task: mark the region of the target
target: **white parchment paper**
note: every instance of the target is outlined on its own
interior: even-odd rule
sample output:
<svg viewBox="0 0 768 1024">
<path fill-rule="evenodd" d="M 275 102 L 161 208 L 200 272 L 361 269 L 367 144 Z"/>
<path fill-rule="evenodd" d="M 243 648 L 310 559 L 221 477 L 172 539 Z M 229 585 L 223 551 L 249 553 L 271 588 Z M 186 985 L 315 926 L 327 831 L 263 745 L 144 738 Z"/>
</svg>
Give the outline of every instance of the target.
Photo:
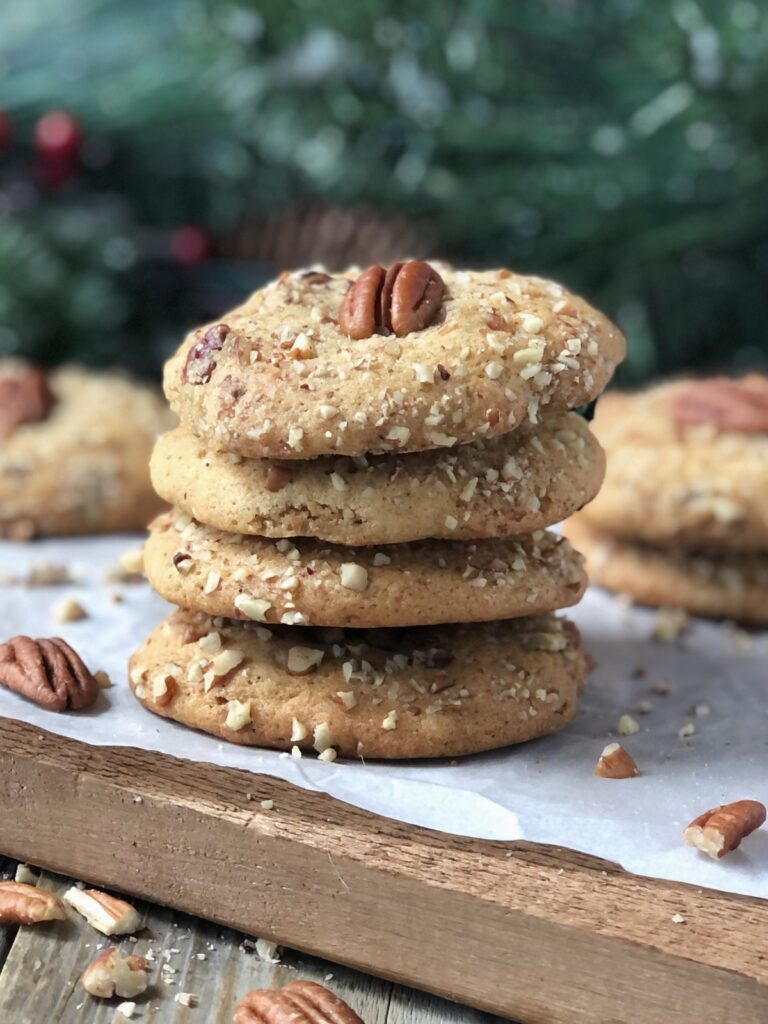
<svg viewBox="0 0 768 1024">
<path fill-rule="evenodd" d="M 0 586 L 1 640 L 16 634 L 66 637 L 93 670 L 105 668 L 114 684 L 88 713 L 52 714 L 0 688 L 0 716 L 18 719 L 90 744 L 131 746 L 273 775 L 390 817 L 452 833 L 490 839 L 519 839 L 561 845 L 615 861 L 633 872 L 768 898 L 768 830 L 762 830 L 719 864 L 681 843 L 681 830 L 694 816 L 717 804 L 742 798 L 768 800 L 768 633 L 741 634 L 730 627 L 697 621 L 676 644 L 658 644 L 651 639 L 656 614 L 631 608 L 595 589 L 569 615 L 577 622 L 596 664 L 575 721 L 561 733 L 520 747 L 461 759 L 460 763 L 323 763 L 309 757 L 297 760 L 272 752 L 233 746 L 156 717 L 142 709 L 128 691 L 126 659 L 170 608 L 145 585 L 105 584 L 104 573 L 124 551 L 141 543 L 140 537 L 110 537 L 17 545 L 0 542 L 0 574 L 25 574 L 42 559 L 66 565 L 79 575 L 77 584 L 54 587 Z M 628 711 L 640 725 L 640 732 L 621 740 L 638 762 L 642 776 L 622 782 L 595 778 L 593 769 L 601 749 L 613 738 L 619 717 Z M 70 595 L 90 613 L 86 620 L 65 624 L 54 622 L 53 604 Z M 681 740 L 677 731 L 692 721 L 696 732 Z M 662 683 L 670 688 L 666 697 L 653 692 Z M 641 714 L 635 708 L 646 700 L 653 706 Z M 109 600 L 116 591 L 124 598 L 120 605 Z"/>
</svg>

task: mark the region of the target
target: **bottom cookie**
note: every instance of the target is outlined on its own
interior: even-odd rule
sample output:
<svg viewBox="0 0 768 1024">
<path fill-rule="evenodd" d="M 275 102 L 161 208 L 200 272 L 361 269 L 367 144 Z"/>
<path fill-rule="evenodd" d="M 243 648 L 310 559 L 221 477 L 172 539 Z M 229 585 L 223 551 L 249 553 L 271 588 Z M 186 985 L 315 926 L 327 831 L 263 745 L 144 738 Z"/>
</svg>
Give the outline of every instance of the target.
<svg viewBox="0 0 768 1024">
<path fill-rule="evenodd" d="M 702 554 L 676 550 L 659 549 L 645 543 L 615 538 L 588 525 L 583 517 L 577 516 L 565 522 L 563 531 L 586 557 L 588 575 L 592 581 L 608 589 L 628 596 L 639 603 L 653 606 L 681 608 L 704 617 L 733 620 L 752 625 L 768 625 L 768 554 Z"/>
<path fill-rule="evenodd" d="M 400 759 L 465 755 L 530 740 L 558 730 L 571 719 L 589 666 L 575 625 L 550 615 L 481 624 L 441 627 L 363 630 L 258 625 L 215 618 L 180 609 L 158 626 L 130 661 L 130 684 L 135 695 L 150 711 L 236 743 L 286 750 L 315 750 L 327 761 L 336 756 Z"/>
</svg>

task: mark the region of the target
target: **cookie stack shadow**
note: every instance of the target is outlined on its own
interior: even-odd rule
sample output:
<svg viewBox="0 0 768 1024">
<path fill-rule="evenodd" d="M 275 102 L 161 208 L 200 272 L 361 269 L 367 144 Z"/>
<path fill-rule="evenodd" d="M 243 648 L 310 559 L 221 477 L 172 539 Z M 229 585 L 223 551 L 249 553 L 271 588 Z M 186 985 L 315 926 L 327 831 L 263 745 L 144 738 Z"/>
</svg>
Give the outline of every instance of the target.
<svg viewBox="0 0 768 1024">
<path fill-rule="evenodd" d="M 149 710 L 237 743 L 336 757 L 411 758 L 460 755 L 520 742 L 555 731 L 572 719 L 589 665 L 574 625 L 552 613 L 579 602 L 587 583 L 581 559 L 565 538 L 546 529 L 589 503 L 603 482 L 604 454 L 583 419 L 568 409 L 597 397 L 624 353 L 623 337 L 603 316 L 553 283 L 500 271 L 474 273 L 413 261 L 363 272 L 284 274 L 218 323 L 192 333 L 166 367 L 165 390 L 182 424 L 159 440 L 151 463 L 154 487 L 173 509 L 151 523 L 144 568 L 155 590 L 178 607 L 130 660 L 130 682 L 135 695 Z"/>
</svg>

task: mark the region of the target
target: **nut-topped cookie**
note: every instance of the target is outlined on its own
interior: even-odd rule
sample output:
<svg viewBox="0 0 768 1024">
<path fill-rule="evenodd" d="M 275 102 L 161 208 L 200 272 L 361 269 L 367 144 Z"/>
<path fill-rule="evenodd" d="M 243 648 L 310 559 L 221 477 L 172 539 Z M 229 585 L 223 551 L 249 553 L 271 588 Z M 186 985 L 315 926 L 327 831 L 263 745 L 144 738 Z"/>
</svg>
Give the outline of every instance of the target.
<svg viewBox="0 0 768 1024">
<path fill-rule="evenodd" d="M 547 411 L 539 425 L 524 424 L 513 433 L 449 450 L 356 457 L 328 456 L 306 461 L 255 460 L 217 451 L 182 427 L 160 438 L 151 459 L 152 480 L 159 495 L 200 521 L 230 532 L 275 537 L 309 536 L 339 544 L 387 544 L 430 538 L 461 540 L 499 537 L 531 532 L 561 521 L 593 499 L 604 475 L 604 455 L 585 420 L 576 413 Z"/>
<path fill-rule="evenodd" d="M 234 623 L 187 611 L 177 611 L 155 630 L 130 661 L 129 678 L 134 695 L 153 712 L 236 743 L 296 751 L 315 751 L 325 761 L 340 755 L 385 758 L 418 758 L 460 755 L 526 741 L 562 728 L 573 717 L 588 665 L 575 626 L 553 615 L 444 628 L 349 631 Z"/>
<path fill-rule="evenodd" d="M 304 538 L 278 540 L 230 534 L 206 527 L 177 512 L 163 515 L 152 523 L 144 555 L 144 569 L 154 589 L 175 605 L 229 618 L 282 624 L 370 627 L 481 621 L 522 616 L 551 611 L 578 603 L 587 584 L 580 557 L 562 536 L 544 531 L 510 538 L 469 543 L 433 540 L 375 547 L 349 548 Z"/>
<path fill-rule="evenodd" d="M 768 552 L 768 378 L 755 374 L 736 380 L 718 378 L 668 382 L 634 394 L 611 393 L 600 401 L 592 427 L 606 450 L 608 465 L 605 483 L 598 497 L 584 510 L 583 519 L 597 529 L 625 539 L 643 541 L 657 546 L 728 552 Z"/>
<path fill-rule="evenodd" d="M 158 393 L 122 376 L 67 366 L 48 375 L 22 361 L 4 360 L 0 362 L 0 536 L 13 539 L 142 529 L 163 505 L 151 488 L 147 463 L 155 438 L 174 422 Z"/>
<path fill-rule="evenodd" d="M 215 448 L 253 458 L 308 459 L 327 454 L 360 455 L 370 453 L 445 448 L 514 431 L 526 418 L 536 423 L 543 408 L 571 409 L 599 395 L 625 353 L 625 340 L 618 329 L 583 300 L 550 281 L 505 271 L 461 271 L 439 262 L 407 261 L 390 266 L 332 274 L 316 271 L 285 273 L 215 323 L 192 332 L 165 367 L 165 391 L 184 425 Z"/>
</svg>

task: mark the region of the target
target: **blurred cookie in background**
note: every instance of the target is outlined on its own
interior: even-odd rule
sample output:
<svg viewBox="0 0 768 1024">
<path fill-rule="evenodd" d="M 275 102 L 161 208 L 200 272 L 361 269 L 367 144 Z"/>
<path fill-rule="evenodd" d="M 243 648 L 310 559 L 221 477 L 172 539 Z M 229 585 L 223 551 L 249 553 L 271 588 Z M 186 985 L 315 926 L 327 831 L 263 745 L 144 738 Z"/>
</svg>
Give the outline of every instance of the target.
<svg viewBox="0 0 768 1024">
<path fill-rule="evenodd" d="M 594 501 L 566 523 L 565 533 L 586 552 L 591 580 L 646 604 L 682 607 L 695 614 L 763 623 L 768 619 L 768 377 L 752 374 L 738 379 L 716 378 L 667 382 L 633 394 L 612 393 L 600 402 L 592 427 L 606 452 L 607 468 L 604 486 Z"/>
<path fill-rule="evenodd" d="M 141 530 L 163 506 L 150 486 L 148 460 L 156 436 L 174 423 L 158 392 L 121 374 L 69 366 L 47 373 L 20 360 L 0 360 L 0 537 L 25 541 L 37 537 Z"/>
</svg>

